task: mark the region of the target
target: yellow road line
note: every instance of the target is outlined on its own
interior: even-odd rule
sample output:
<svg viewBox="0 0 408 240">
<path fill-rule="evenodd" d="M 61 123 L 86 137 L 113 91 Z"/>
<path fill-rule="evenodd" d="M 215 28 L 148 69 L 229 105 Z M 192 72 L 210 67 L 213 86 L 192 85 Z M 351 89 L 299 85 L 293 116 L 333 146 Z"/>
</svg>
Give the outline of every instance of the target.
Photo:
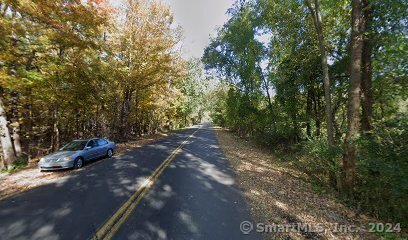
<svg viewBox="0 0 408 240">
<path fill-rule="evenodd" d="M 193 137 L 194 135 L 201 127 L 195 131 L 174 150 L 163 162 L 144 182 L 139 188 L 106 222 L 96 233 L 91 239 L 111 239 L 128 217 L 151 187 L 154 185 L 158 178 L 174 158 L 180 151 L 183 146 L 187 144 L 189 139 Z"/>
</svg>

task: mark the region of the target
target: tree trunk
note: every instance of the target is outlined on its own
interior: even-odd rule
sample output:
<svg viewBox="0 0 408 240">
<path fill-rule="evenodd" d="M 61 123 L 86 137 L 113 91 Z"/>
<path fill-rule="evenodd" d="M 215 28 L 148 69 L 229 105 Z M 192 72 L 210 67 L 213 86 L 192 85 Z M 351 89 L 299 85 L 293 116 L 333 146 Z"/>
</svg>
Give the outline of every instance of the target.
<svg viewBox="0 0 408 240">
<path fill-rule="evenodd" d="M 315 134 L 318 138 L 320 135 L 321 124 L 320 117 L 320 102 L 318 94 L 315 93 L 315 89 L 313 89 L 312 94 L 312 99 L 314 103 L 314 110 L 315 120 L 316 132 Z"/>
<path fill-rule="evenodd" d="M 14 163 L 16 159 L 15 154 L 13 148 L 11 137 L 8 129 L 7 122 L 6 114 L 2 99 L 0 98 L 0 135 L 2 150 L 3 151 L 4 165 L 9 169 L 11 168 Z"/>
<path fill-rule="evenodd" d="M 330 80 L 329 75 L 329 71 L 327 59 L 327 53 L 324 41 L 321 14 L 320 16 L 319 1 L 315 0 L 315 8 L 312 7 L 310 0 L 305 0 L 310 12 L 312 16 L 313 22 L 315 26 L 318 38 L 319 46 L 321 57 L 323 73 L 323 80 L 325 99 L 326 108 L 327 128 L 327 135 L 329 144 L 332 145 L 334 144 L 333 129 L 333 122 L 331 106 Z"/>
<path fill-rule="evenodd" d="M 311 93 L 312 89 L 311 91 L 310 86 L 307 92 L 307 98 L 306 115 L 306 132 L 308 137 L 310 138 L 312 137 L 311 130 L 311 126 L 310 122 L 311 116 L 312 109 L 311 111 L 312 106 Z"/>
<path fill-rule="evenodd" d="M 57 151 L 55 150 L 59 149 L 60 136 L 58 126 L 58 112 L 57 107 L 54 107 L 53 111 L 52 112 L 52 128 L 51 145 L 51 150 L 53 151 Z"/>
<path fill-rule="evenodd" d="M 270 90 L 268 84 L 268 83 L 264 75 L 261 67 L 259 63 L 258 63 L 257 67 L 259 74 L 261 78 L 261 80 L 264 86 L 264 88 L 267 94 L 267 99 L 270 113 L 271 113 L 273 128 L 274 126 L 274 130 L 276 130 L 276 126 L 275 117 L 273 106 L 271 98 L 269 91 Z"/>
<path fill-rule="evenodd" d="M 6 165 L 5 167 L 5 162 L 3 156 L 3 152 L 1 144 L 0 145 L 0 170 L 5 169 Z"/>
<path fill-rule="evenodd" d="M 344 142 L 344 146 L 342 186 L 343 193 L 350 195 L 352 194 L 355 177 L 355 164 L 356 150 L 355 141 L 358 137 L 358 131 L 360 119 L 360 94 L 361 72 L 362 58 L 363 36 L 362 7 L 361 0 L 352 0 L 352 17 L 351 28 L 352 26 L 350 49 L 351 53 L 350 72 L 350 78 L 348 102 L 348 115 L 347 113 L 348 121 L 348 128 Z"/>
<path fill-rule="evenodd" d="M 131 110 L 131 102 L 132 98 L 133 90 L 126 89 L 124 92 L 122 106 L 120 116 L 120 129 L 118 138 L 119 140 L 124 142 L 128 140 L 129 119 L 129 117 Z"/>
<path fill-rule="evenodd" d="M 24 109 L 23 114 L 24 117 L 23 122 L 23 127 L 24 133 L 22 134 L 23 138 L 23 148 L 28 162 L 31 158 L 31 152 L 30 143 L 32 136 L 33 132 L 32 111 L 32 91 L 30 87 L 26 88 L 26 93 L 27 99 L 24 105 Z"/>
<path fill-rule="evenodd" d="M 372 51 L 372 27 L 373 13 L 373 9 L 372 5 L 369 0 L 363 0 L 364 35 L 363 39 L 362 60 L 362 76 L 361 80 L 362 100 L 362 117 L 361 122 L 363 131 L 370 131 L 372 127 L 371 125 L 372 111 L 372 67 L 371 63 Z"/>
<path fill-rule="evenodd" d="M 76 138 L 79 139 L 80 137 L 80 113 L 78 109 L 76 109 L 75 112 L 76 112 L 75 117 L 75 127 L 76 131 L 75 132 Z"/>
<path fill-rule="evenodd" d="M 11 132 L 12 132 L 11 136 L 13 144 L 15 154 L 17 158 L 22 156 L 22 151 L 20 135 L 20 125 L 19 121 L 18 104 L 18 93 L 14 91 L 10 94 L 12 95 L 12 99 L 11 122 Z"/>
<path fill-rule="evenodd" d="M 136 132 L 135 132 L 138 137 L 141 137 L 143 133 L 143 127 L 142 129 L 143 121 L 143 112 L 140 106 L 140 98 L 139 91 L 137 90 L 135 90 L 134 104 L 133 108 L 135 109 L 135 118 Z"/>
</svg>

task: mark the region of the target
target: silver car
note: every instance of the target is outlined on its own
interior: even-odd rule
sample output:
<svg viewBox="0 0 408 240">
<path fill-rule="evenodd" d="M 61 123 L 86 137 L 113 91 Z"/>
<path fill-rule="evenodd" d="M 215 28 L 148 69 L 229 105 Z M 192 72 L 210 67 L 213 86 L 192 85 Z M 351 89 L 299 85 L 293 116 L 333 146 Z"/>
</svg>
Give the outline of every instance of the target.
<svg viewBox="0 0 408 240">
<path fill-rule="evenodd" d="M 81 168 L 85 162 L 99 158 L 104 157 L 112 157 L 116 147 L 115 143 L 106 140 L 102 138 L 92 138 L 94 139 L 82 140 L 75 140 L 69 143 L 63 147 L 58 151 L 48 155 L 41 158 L 38 164 L 40 170 L 50 170 L 72 168 Z"/>
</svg>

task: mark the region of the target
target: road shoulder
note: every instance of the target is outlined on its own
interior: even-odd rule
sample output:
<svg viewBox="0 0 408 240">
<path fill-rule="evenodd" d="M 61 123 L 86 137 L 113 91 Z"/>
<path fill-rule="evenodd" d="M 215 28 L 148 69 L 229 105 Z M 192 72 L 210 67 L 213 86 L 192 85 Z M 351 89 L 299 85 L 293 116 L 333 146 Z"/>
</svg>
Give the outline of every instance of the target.
<svg viewBox="0 0 408 240">
<path fill-rule="evenodd" d="M 338 226 L 363 226 L 368 228 L 368 223 L 378 221 L 356 212 L 340 203 L 331 195 L 313 192 L 311 185 L 304 181 L 304 177 L 300 171 L 278 164 L 275 157 L 270 153 L 266 152 L 250 142 L 239 138 L 226 129 L 214 128 L 219 144 L 238 176 L 239 185 L 243 190 L 249 204 L 255 230 L 256 224 L 260 223 L 258 230 L 262 231 L 262 226 L 269 225 L 280 227 L 296 224 L 307 224 L 314 228 L 321 226 L 324 228 L 324 232 L 297 231 L 281 232 L 276 228 L 270 233 L 264 233 L 265 239 L 321 239 L 378 239 L 378 236 L 372 234 L 363 229 L 358 229 L 359 233 L 344 231 L 336 232 Z"/>
</svg>

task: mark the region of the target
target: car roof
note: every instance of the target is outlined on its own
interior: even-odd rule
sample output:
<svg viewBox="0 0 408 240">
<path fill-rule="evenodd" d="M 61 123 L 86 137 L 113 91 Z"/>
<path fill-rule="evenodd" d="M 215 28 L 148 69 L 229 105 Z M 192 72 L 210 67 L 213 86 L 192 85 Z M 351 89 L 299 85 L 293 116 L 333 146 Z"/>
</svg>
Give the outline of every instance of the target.
<svg viewBox="0 0 408 240">
<path fill-rule="evenodd" d="M 88 139 L 75 139 L 72 141 L 88 141 L 93 140 L 102 139 L 104 138 L 90 138 Z"/>
</svg>

